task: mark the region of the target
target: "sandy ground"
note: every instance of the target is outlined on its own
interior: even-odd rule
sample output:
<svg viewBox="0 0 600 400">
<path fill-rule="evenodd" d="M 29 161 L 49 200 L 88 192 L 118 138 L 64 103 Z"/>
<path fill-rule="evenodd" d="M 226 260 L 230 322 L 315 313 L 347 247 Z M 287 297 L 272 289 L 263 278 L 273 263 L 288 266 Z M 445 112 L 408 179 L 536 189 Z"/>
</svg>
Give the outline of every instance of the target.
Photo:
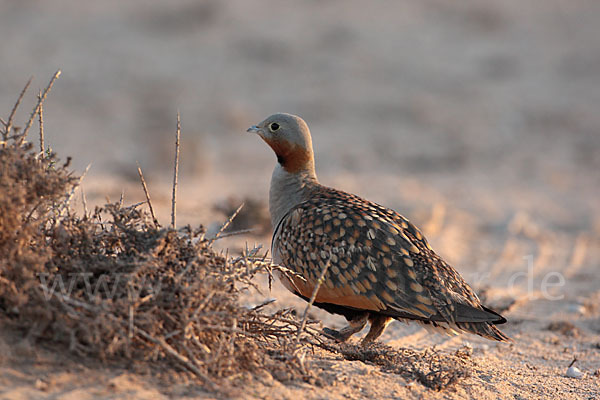
<svg viewBox="0 0 600 400">
<path fill-rule="evenodd" d="M 357 1 L 302 2 L 210 1 L 7 1 L 0 1 L 0 94 L 0 109 L 4 118 L 30 74 L 35 74 L 34 88 L 42 87 L 58 67 L 64 71 L 45 105 L 46 141 L 63 156 L 72 155 L 75 168 L 81 172 L 90 161 L 93 165 L 83 183 L 89 207 L 124 194 L 126 203 L 143 200 L 134 161 L 141 163 L 161 222 L 169 219 L 172 147 L 176 110 L 182 114 L 183 142 L 178 211 L 179 225 L 203 223 L 214 231 L 227 217 L 213 208 L 231 197 L 266 203 L 270 173 L 275 161 L 270 149 L 244 130 L 273 112 L 282 111 L 303 115 L 312 129 L 319 176 L 323 183 L 350 191 L 400 211 L 424 230 L 434 249 L 454 265 L 493 307 L 512 305 L 505 313 L 509 321 L 504 330 L 515 339 L 514 344 L 495 344 L 470 335 L 451 338 L 430 334 L 413 325 L 393 322 L 380 340 L 395 347 L 436 348 L 450 352 L 469 342 L 476 365 L 473 375 L 451 391 L 434 392 L 368 364 L 340 360 L 323 353 L 313 361 L 327 366 L 334 378 L 326 388 L 297 383 L 285 385 L 269 377 L 231 396 L 253 398 L 435 398 L 520 399 L 558 397 L 568 399 L 600 399 L 600 114 L 600 3 L 588 1 L 466 1 L 384 2 L 369 6 Z M 3 332 L 1 344 L 0 399 L 35 399 L 212 397 L 193 384 L 162 388 L 148 374 L 96 364 L 29 343 L 13 332 Z M 291 306 L 303 311 L 304 303 L 276 285 L 270 294 L 263 281 L 263 293 L 248 294 L 249 304 L 269 297 L 278 298 L 272 309 Z M 255 242 L 269 248 L 269 234 L 238 236 L 216 243 L 233 253 Z M 327 326 L 341 327 L 341 319 L 315 309 L 312 313 Z M 572 359 L 585 375 L 580 380 L 564 376 Z M 30 95 L 17 120 L 25 119 L 34 100 Z M 78 193 L 75 208 L 83 207 Z"/>
</svg>

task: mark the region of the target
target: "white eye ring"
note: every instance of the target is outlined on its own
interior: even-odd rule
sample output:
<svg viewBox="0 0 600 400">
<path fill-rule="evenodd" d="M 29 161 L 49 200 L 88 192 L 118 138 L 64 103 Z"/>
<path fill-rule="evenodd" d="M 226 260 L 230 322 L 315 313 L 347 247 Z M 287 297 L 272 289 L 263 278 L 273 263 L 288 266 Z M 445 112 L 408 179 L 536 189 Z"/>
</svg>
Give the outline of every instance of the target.
<svg viewBox="0 0 600 400">
<path fill-rule="evenodd" d="M 269 125 L 269 129 L 271 132 L 275 132 L 275 131 L 279 130 L 280 126 L 278 123 L 274 122 Z"/>
</svg>

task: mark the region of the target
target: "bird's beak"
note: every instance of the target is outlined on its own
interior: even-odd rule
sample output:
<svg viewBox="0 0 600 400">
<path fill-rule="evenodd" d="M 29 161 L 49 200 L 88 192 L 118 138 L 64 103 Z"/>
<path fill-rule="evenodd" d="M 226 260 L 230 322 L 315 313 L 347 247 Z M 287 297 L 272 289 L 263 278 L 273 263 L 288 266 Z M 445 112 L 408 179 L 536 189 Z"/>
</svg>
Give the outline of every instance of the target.
<svg viewBox="0 0 600 400">
<path fill-rule="evenodd" d="M 251 127 L 247 129 L 247 132 L 259 133 L 261 131 L 259 127 L 255 125 L 251 126 Z"/>
<path fill-rule="evenodd" d="M 255 133 L 260 136 L 263 140 L 267 140 L 266 139 L 265 131 L 261 128 L 256 125 L 254 125 L 247 129 L 247 132 L 250 132 Z"/>
</svg>

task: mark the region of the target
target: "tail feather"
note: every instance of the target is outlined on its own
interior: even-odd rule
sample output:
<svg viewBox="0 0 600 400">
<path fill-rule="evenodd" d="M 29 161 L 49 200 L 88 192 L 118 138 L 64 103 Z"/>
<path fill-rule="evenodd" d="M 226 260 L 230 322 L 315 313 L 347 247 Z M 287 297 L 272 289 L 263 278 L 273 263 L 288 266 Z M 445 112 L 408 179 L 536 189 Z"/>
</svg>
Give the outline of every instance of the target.
<svg viewBox="0 0 600 400">
<path fill-rule="evenodd" d="M 425 320 L 417 320 L 415 321 L 431 332 L 440 333 L 451 336 L 457 335 L 463 332 L 474 334 L 493 340 L 503 342 L 511 342 L 512 340 L 495 326 L 493 323 L 485 322 L 465 322 L 451 323 L 439 321 Z"/>
<path fill-rule="evenodd" d="M 498 319 L 494 321 L 492 321 L 494 325 L 503 324 L 507 322 L 507 321 L 504 317 L 497 312 L 493 310 L 482 305 L 483 310 L 496 316 Z"/>
<path fill-rule="evenodd" d="M 482 306 L 479 308 L 468 304 L 458 303 L 453 303 L 454 315 L 452 315 L 453 321 L 460 322 L 481 323 L 486 322 L 496 324 L 501 324 L 506 322 L 506 319 L 496 312 L 486 307 Z"/>
<path fill-rule="evenodd" d="M 465 332 L 471 333 L 490 339 L 503 342 L 508 342 L 513 341 L 501 331 L 493 324 L 485 322 L 486 323 L 480 323 L 474 322 L 468 323 L 456 323 L 457 327 L 461 330 Z"/>
</svg>

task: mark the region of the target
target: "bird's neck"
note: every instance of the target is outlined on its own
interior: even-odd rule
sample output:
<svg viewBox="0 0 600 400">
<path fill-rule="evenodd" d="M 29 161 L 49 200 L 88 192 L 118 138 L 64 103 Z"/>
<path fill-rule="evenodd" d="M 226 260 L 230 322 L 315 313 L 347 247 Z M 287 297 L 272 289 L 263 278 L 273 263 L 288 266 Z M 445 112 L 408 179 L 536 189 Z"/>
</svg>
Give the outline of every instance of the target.
<svg viewBox="0 0 600 400">
<path fill-rule="evenodd" d="M 272 225 L 274 229 L 291 208 L 309 199 L 311 195 L 319 186 L 313 163 L 303 170 L 292 173 L 288 172 L 282 165 L 278 163 L 275 168 L 272 175 L 269 198 L 269 205 Z"/>
</svg>

